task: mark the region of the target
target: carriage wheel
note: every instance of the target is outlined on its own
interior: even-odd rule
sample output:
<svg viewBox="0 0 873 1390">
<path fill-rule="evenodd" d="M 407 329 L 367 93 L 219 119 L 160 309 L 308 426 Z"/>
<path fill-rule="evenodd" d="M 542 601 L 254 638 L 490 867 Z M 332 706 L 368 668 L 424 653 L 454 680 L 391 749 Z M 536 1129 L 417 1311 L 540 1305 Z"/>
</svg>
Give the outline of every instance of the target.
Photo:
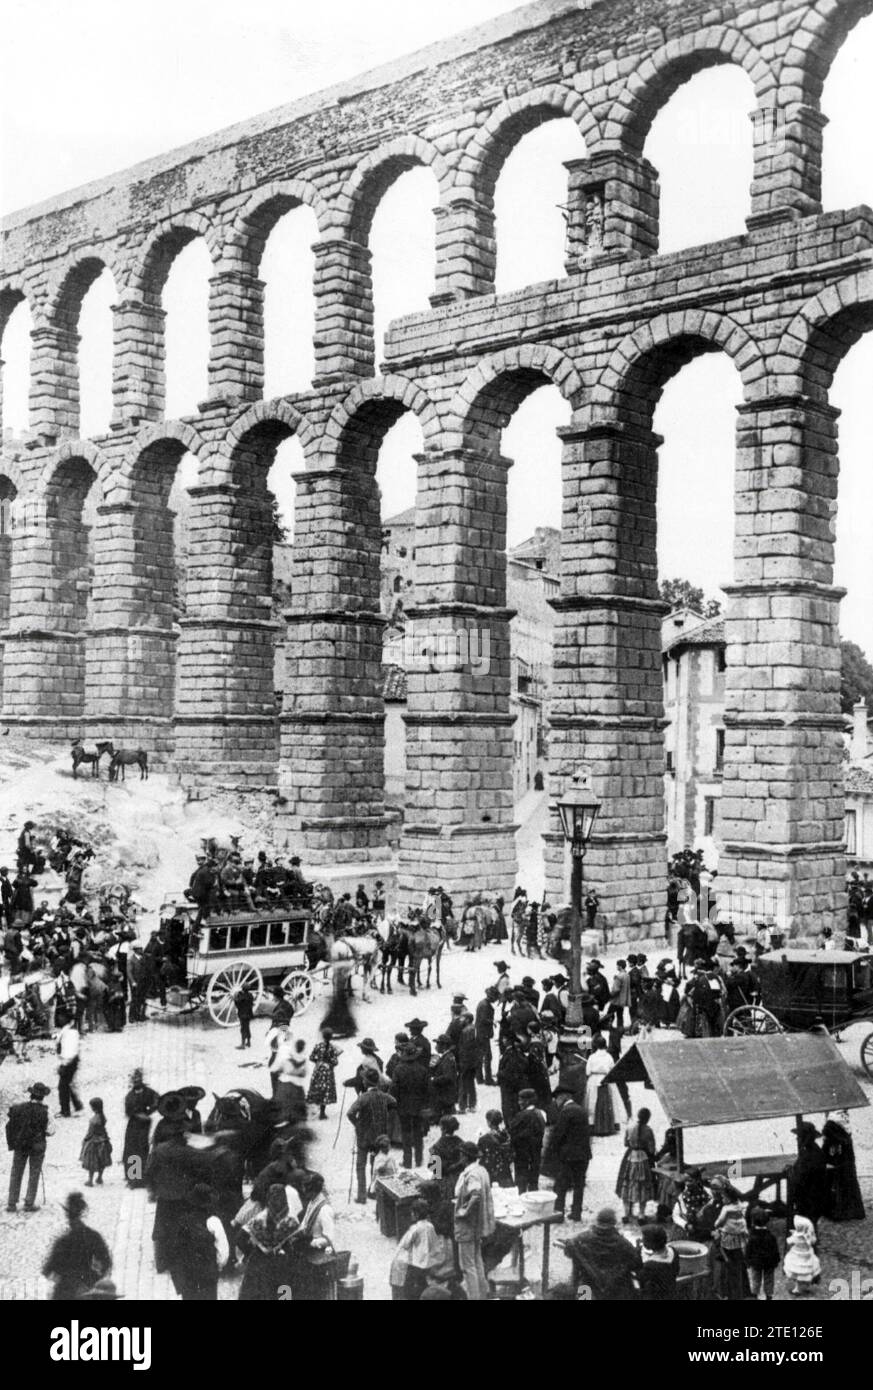
<svg viewBox="0 0 873 1390">
<path fill-rule="evenodd" d="M 873 1030 L 866 1035 L 862 1041 L 860 1051 L 860 1057 L 862 1065 L 870 1077 L 873 1078 Z"/>
<path fill-rule="evenodd" d="M 305 1012 L 311 1003 L 314 995 L 314 987 L 312 978 L 306 971 L 294 970 L 282 979 L 280 988 L 282 992 L 293 1006 L 295 1017 Z"/>
<path fill-rule="evenodd" d="M 255 995 L 255 1009 L 263 998 L 263 980 L 260 972 L 256 967 L 243 962 L 237 962 L 218 971 L 209 981 L 206 997 L 210 1015 L 215 1023 L 222 1027 L 232 1027 L 238 1021 L 234 995 L 245 985 L 248 985 Z"/>
<path fill-rule="evenodd" d="M 725 1021 L 723 1035 L 727 1037 L 774 1034 L 784 1032 L 782 1026 L 772 1013 L 760 1005 L 744 1005 L 733 1011 Z"/>
</svg>

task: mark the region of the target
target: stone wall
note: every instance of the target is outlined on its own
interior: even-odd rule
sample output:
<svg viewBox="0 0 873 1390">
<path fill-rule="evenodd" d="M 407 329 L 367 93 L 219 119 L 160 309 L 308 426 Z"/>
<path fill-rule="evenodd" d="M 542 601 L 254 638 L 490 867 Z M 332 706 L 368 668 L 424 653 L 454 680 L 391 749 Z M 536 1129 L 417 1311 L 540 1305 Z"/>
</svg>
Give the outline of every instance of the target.
<svg viewBox="0 0 873 1390">
<path fill-rule="evenodd" d="M 873 0 L 782 0 L 714 5 L 697 0 L 545 0 L 410 59 L 9 218 L 2 225 L 0 327 L 22 297 L 33 312 L 31 435 L 4 445 L 0 471 L 15 486 L 21 518 L 12 546 L 2 719 L 42 731 L 118 729 L 171 757 L 192 787 L 266 786 L 309 857 L 355 860 L 387 853 L 390 823 L 383 800 L 376 456 L 386 428 L 409 409 L 422 425 L 416 621 L 459 641 L 487 625 L 493 654 L 488 672 L 459 661 L 410 683 L 407 821 L 399 859 L 402 894 L 413 897 L 434 878 L 451 888 L 512 889 L 511 727 L 503 539 L 506 465 L 500 433 L 522 399 L 543 382 L 554 382 L 573 410 L 564 438 L 564 516 L 551 745 L 551 794 L 584 763 L 605 803 L 586 867 L 615 931 L 645 934 L 663 918 L 663 726 L 655 556 L 656 402 L 666 380 L 700 352 L 725 351 L 739 372 L 736 569 L 727 618 L 729 711 L 723 794 L 724 876 L 739 886 L 765 882 L 783 895 L 785 917 L 800 928 L 833 920 L 841 910 L 844 860 L 838 724 L 838 593 L 832 586 L 837 434 L 827 394 L 838 361 L 873 320 L 873 212 L 821 213 L 821 87 L 837 49 Z M 742 67 L 754 88 L 754 173 L 745 235 L 671 256 L 657 255 L 658 175 L 643 155 L 653 117 L 675 89 L 697 71 L 726 61 Z M 528 129 L 568 115 L 586 138 L 587 158 L 568 165 L 568 278 L 495 297 L 494 186 L 507 153 Z M 316 375 L 312 391 L 263 402 L 263 245 L 278 217 L 300 203 L 316 213 Z M 432 310 L 393 323 L 377 375 L 368 236 L 377 202 L 395 177 L 415 164 L 431 168 L 438 189 Z M 210 392 L 194 418 L 165 421 L 161 291 L 174 255 L 199 236 L 212 256 Z M 267 526 L 261 486 L 279 440 L 294 433 L 304 449 L 287 664 L 292 690 L 277 727 L 270 711 Z M 83 293 L 105 265 L 116 280 L 113 422 L 106 437 L 78 440 L 77 319 Z M 185 622 L 172 622 L 170 483 L 185 449 L 199 461 Z M 82 540 L 75 517 L 86 468 L 101 491 L 90 593 L 70 600 L 64 587 Z M 551 890 L 564 891 L 563 848 L 554 825 L 546 840 Z M 63 511 L 70 529 L 59 543 L 55 523 Z"/>
</svg>

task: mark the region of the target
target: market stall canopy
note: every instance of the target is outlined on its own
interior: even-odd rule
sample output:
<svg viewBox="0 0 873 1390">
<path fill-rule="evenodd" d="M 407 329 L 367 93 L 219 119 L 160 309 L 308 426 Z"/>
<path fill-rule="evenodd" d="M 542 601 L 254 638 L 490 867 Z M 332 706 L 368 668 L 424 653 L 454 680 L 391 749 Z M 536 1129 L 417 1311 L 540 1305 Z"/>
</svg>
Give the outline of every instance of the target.
<svg viewBox="0 0 873 1390">
<path fill-rule="evenodd" d="M 606 1076 L 606 1081 L 643 1081 L 654 1089 L 671 1125 L 687 1127 L 707 1126 L 863 1107 L 870 1103 L 830 1036 L 825 1033 L 765 1035 L 636 1043 Z"/>
</svg>

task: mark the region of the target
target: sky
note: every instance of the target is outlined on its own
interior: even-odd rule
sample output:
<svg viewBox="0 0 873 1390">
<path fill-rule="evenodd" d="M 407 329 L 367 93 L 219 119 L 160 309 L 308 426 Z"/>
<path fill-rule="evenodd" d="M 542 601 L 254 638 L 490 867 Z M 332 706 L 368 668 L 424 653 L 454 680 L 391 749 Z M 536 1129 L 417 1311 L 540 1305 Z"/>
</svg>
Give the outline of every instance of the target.
<svg viewBox="0 0 873 1390">
<path fill-rule="evenodd" d="M 325 0 L 317 7 L 281 0 L 151 0 L 147 10 L 104 0 L 3 0 L 4 47 L 17 61 L 6 62 L 0 92 L 0 214 L 28 205 L 354 75 L 512 8 L 502 0 L 441 0 L 440 5 L 411 5 L 408 0 Z M 666 386 L 654 426 L 665 439 L 659 459 L 659 566 L 663 577 L 685 576 L 714 596 L 732 573 L 732 479 L 738 378 L 728 359 L 719 353 L 693 362 Z M 751 166 L 751 87 L 743 72 L 726 67 L 700 74 L 680 89 L 656 119 L 644 152 L 660 171 L 662 251 L 674 250 L 744 231 Z M 497 189 L 498 291 L 562 275 L 565 160 L 584 156 L 583 140 L 572 123 L 555 121 L 530 134 L 510 155 Z M 848 354 L 833 385 L 832 401 L 842 409 L 836 579 L 850 590 L 842 611 L 842 631 L 873 654 L 868 519 L 872 513 L 873 334 Z M 873 202 L 873 18 L 858 26 L 839 55 L 825 87 L 824 203 L 826 210 Z M 310 214 L 303 208 L 283 219 L 270 241 L 261 274 L 266 283 L 267 395 L 306 388 L 312 371 L 311 245 L 316 236 Z M 371 238 L 378 336 L 394 315 L 426 308 L 432 286 L 434 181 L 424 169 L 404 175 L 379 204 Z M 567 420 L 567 407 L 552 387 L 525 401 L 505 431 L 502 452 L 510 458 L 509 544 L 518 543 L 538 525 L 560 524 L 560 449 L 553 430 Z M 169 415 L 190 411 L 205 394 L 205 311 L 208 264 L 203 247 L 193 244 L 176 261 L 166 290 Z M 84 433 L 100 431 L 108 414 L 109 312 L 114 290 L 108 275 L 87 296 L 80 325 Z M 418 426 L 406 415 L 387 439 L 378 470 L 385 518 L 414 503 Z M 6 420 L 12 424 L 26 391 L 24 317 L 17 314 L 3 341 Z M 292 470 L 300 465 L 299 449 L 291 440 L 270 478 L 290 525 L 293 511 Z"/>
</svg>

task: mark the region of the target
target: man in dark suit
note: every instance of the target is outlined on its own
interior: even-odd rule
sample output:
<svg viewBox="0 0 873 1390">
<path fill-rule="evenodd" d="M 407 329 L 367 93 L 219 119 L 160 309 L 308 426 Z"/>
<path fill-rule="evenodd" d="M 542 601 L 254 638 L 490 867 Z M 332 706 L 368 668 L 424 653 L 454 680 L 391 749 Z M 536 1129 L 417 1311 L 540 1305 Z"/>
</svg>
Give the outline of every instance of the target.
<svg viewBox="0 0 873 1390">
<path fill-rule="evenodd" d="M 554 1209 L 563 1215 L 568 1191 L 572 1190 L 571 1220 L 580 1222 L 588 1164 L 591 1158 L 590 1134 L 587 1113 L 570 1092 L 559 1087 L 554 1098 L 561 1108 L 550 1136 L 548 1151 L 549 1162 L 554 1171 L 556 1200 Z"/>
<path fill-rule="evenodd" d="M 414 1046 L 407 1043 L 392 1071 L 392 1090 L 396 1099 L 403 1146 L 403 1166 L 408 1169 L 413 1166 L 413 1158 L 416 1167 L 422 1167 L 423 1158 L 424 1116 L 428 1104 L 429 1086 L 428 1066 Z"/>
<path fill-rule="evenodd" d="M 0 869 L 0 913 L 7 923 L 11 925 L 13 917 L 12 903 L 14 891 L 12 883 L 9 878 L 9 868 L 3 865 Z"/>
<path fill-rule="evenodd" d="M 522 1088 L 518 1098 L 521 1109 L 510 1121 L 508 1127 L 513 1151 L 516 1182 L 519 1193 L 538 1190 L 543 1141 L 546 1124 L 546 1115 L 537 1106 L 536 1092 L 530 1088 Z"/>
<path fill-rule="evenodd" d="M 38 1082 L 29 1088 L 29 1100 L 10 1107 L 6 1130 L 7 1145 L 13 1154 L 8 1197 L 7 1211 L 16 1212 L 25 1168 L 29 1165 L 28 1181 L 24 1206 L 25 1211 L 35 1210 L 39 1182 L 45 1157 L 48 1128 L 48 1111 L 43 1101 L 50 1091 L 43 1083 Z"/>
<path fill-rule="evenodd" d="M 492 1042 L 494 1035 L 494 1024 L 495 1018 L 494 1005 L 498 998 L 496 989 L 490 986 L 476 1008 L 474 1027 L 478 1049 L 478 1057 L 476 1081 L 489 1086 L 494 1084 L 492 1068 Z"/>
</svg>

